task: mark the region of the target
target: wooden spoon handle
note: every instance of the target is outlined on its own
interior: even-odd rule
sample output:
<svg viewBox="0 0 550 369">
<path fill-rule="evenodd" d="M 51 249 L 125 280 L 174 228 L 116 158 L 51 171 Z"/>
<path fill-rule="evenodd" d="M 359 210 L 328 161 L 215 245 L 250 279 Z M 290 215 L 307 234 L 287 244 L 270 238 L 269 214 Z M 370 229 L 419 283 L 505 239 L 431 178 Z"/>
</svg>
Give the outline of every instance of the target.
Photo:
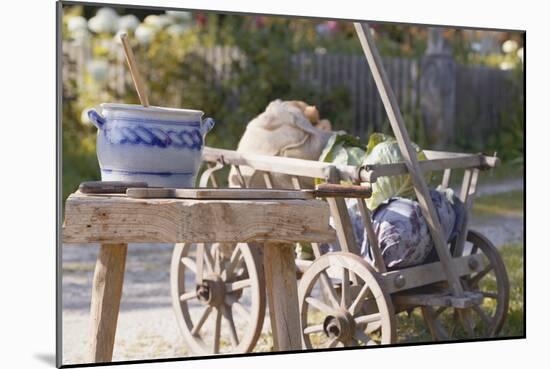
<svg viewBox="0 0 550 369">
<path fill-rule="evenodd" d="M 314 191 L 316 197 L 334 197 L 357 198 L 369 198 L 372 194 L 372 187 L 365 185 L 352 185 L 328 184 L 319 184 Z"/>
<path fill-rule="evenodd" d="M 149 107 L 149 102 L 144 83 L 139 72 L 135 59 L 133 52 L 128 42 L 127 34 L 123 32 L 120 37 L 124 50 L 125 55 L 131 74 L 132 78 L 140 100 L 141 104 L 145 107 Z"/>
</svg>

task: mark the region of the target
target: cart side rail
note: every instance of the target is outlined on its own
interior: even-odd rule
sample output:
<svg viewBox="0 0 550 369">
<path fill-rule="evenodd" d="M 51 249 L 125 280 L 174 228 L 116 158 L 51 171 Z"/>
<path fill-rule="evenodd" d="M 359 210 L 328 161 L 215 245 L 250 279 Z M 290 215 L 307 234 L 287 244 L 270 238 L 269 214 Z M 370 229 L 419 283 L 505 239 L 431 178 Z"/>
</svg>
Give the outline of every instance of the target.
<svg viewBox="0 0 550 369">
<path fill-rule="evenodd" d="M 243 153 L 231 150 L 204 147 L 202 159 L 208 162 L 220 162 L 224 164 L 237 166 L 244 165 L 260 171 L 280 173 L 295 176 L 328 179 L 332 171 L 337 171 L 341 180 L 355 182 L 363 182 L 374 183 L 379 177 L 409 174 L 405 163 L 379 164 L 361 166 L 339 165 L 310 160 Z M 499 165 L 500 161 L 497 157 L 480 154 L 472 154 L 438 151 L 424 150 L 427 159 L 419 162 L 420 167 L 423 172 L 451 169 L 486 169 L 493 168 Z"/>
<path fill-rule="evenodd" d="M 337 166 L 329 163 L 317 161 L 284 157 L 241 153 L 233 150 L 219 149 L 205 146 L 203 150 L 202 159 L 208 162 L 220 162 L 225 165 L 247 166 L 259 171 L 272 172 L 296 176 L 327 179 L 331 175 L 331 171 L 336 169 L 340 174 L 340 179 L 348 181 L 357 182 L 357 171 L 358 167 L 342 165 Z"/>
<path fill-rule="evenodd" d="M 439 171 L 449 169 L 488 169 L 496 167 L 500 164 L 499 158 L 494 156 L 489 156 L 482 154 L 472 154 L 424 150 L 427 159 L 419 161 L 419 165 L 422 172 Z M 360 179 L 365 182 L 374 183 L 380 177 L 401 175 L 409 173 L 405 163 L 393 163 L 391 164 L 379 164 L 363 166 L 360 172 Z"/>
</svg>

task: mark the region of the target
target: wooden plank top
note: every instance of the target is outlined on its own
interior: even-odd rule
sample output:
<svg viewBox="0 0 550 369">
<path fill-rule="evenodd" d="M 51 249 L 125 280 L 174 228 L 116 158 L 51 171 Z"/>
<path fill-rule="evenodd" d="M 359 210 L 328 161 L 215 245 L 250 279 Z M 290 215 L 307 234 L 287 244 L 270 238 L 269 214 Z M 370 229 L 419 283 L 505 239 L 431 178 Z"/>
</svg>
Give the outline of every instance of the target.
<svg viewBox="0 0 550 369">
<path fill-rule="evenodd" d="M 69 196 L 66 202 L 63 229 L 64 243 L 166 243 L 189 242 L 238 242 L 261 241 L 288 242 L 327 242 L 335 239 L 335 234 L 329 225 L 329 208 L 326 202 L 319 200 L 204 200 L 182 199 L 142 199 L 128 198 L 123 195 L 86 195 L 77 192 Z"/>
</svg>

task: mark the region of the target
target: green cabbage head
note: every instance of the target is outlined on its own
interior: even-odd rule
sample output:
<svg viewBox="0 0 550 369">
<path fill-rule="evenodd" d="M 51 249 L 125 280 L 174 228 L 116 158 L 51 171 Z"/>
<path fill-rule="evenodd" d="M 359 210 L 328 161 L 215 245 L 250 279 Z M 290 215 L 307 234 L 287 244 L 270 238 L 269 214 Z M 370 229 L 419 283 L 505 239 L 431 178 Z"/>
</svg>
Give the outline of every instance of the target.
<svg viewBox="0 0 550 369">
<path fill-rule="evenodd" d="M 415 198 L 415 194 L 412 182 L 409 175 L 398 175 L 400 176 L 382 177 L 378 178 L 376 182 L 372 184 L 372 196 L 367 201 L 367 205 L 369 209 L 373 210 L 384 201 L 392 197 L 397 196 L 413 199 Z M 362 163 L 364 165 L 382 164 L 403 163 L 404 159 L 397 142 L 394 137 L 380 133 L 373 133 L 369 138 L 366 155 Z M 417 144 L 412 143 L 417 155 L 418 160 L 425 160 L 426 156 Z M 425 173 L 426 182 L 431 177 L 430 173 Z"/>
</svg>

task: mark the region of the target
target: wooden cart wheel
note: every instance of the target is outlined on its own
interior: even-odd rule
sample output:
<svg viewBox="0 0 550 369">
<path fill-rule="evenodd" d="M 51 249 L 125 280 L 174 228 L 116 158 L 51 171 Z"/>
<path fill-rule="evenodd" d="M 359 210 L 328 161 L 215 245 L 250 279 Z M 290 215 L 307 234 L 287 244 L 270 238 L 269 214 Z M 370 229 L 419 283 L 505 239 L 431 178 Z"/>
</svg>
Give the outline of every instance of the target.
<svg viewBox="0 0 550 369">
<path fill-rule="evenodd" d="M 465 291 L 477 292 L 483 294 L 483 300 L 481 304 L 468 309 L 455 309 L 448 307 L 441 307 L 437 308 L 427 307 L 423 308 L 423 315 L 434 340 L 446 340 L 482 337 L 494 337 L 499 333 L 507 317 L 509 302 L 509 280 L 504 263 L 496 247 L 484 236 L 478 232 L 470 230 L 467 235 L 467 241 L 471 246 L 465 245 L 463 255 L 471 255 L 479 253 L 485 255 L 485 267 L 480 271 L 462 278 L 462 283 Z"/>
<path fill-rule="evenodd" d="M 396 324 L 393 306 L 390 298 L 382 289 L 376 277 L 376 273 L 368 263 L 358 256 L 350 253 L 340 252 L 334 252 L 320 257 L 313 262 L 303 275 L 299 285 L 299 297 L 301 317 L 301 325 L 303 341 L 306 348 L 324 348 L 387 344 L 394 343 L 396 339 Z"/>
<path fill-rule="evenodd" d="M 229 245 L 182 244 L 176 244 L 173 254 L 171 270 L 171 294 L 177 320 L 185 341 L 192 352 L 198 355 L 226 353 L 248 353 L 254 348 L 262 329 L 265 313 L 265 285 L 259 257 L 254 249 L 245 244 Z"/>
</svg>

